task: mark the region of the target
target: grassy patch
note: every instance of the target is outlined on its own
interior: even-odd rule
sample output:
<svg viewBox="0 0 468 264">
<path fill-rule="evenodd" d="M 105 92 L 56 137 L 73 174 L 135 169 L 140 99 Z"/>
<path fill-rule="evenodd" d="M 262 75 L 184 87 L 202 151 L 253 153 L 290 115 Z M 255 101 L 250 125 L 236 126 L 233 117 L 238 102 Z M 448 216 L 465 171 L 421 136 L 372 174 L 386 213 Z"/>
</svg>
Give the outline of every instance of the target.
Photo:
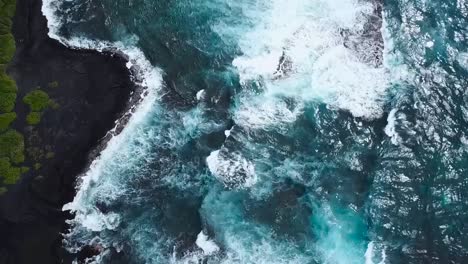
<svg viewBox="0 0 468 264">
<path fill-rule="evenodd" d="M 0 132 L 7 130 L 7 129 L 10 125 L 16 118 L 16 113 L 12 112 L 8 113 L 0 114 Z"/>
<path fill-rule="evenodd" d="M 23 102 L 29 106 L 31 110 L 32 111 L 36 112 L 44 110 L 50 105 L 51 101 L 47 93 L 39 89 L 32 91 L 29 93 L 23 98 Z"/>
<path fill-rule="evenodd" d="M 11 129 L 1 134 L 0 135 L 0 158 L 7 158 L 14 164 L 18 164 L 24 162 L 24 140 L 23 135 L 14 130 Z"/>
<path fill-rule="evenodd" d="M 23 98 L 23 102 L 28 105 L 31 111 L 27 116 L 26 120 L 29 125 L 38 125 L 41 119 L 42 112 L 49 107 L 55 109 L 59 107 L 59 105 L 51 99 L 46 92 L 39 88 L 29 93 Z"/>
<path fill-rule="evenodd" d="M 26 122 L 30 125 L 35 125 L 39 124 L 39 123 L 41 119 L 41 112 L 31 112 L 27 115 L 26 120 Z"/>
</svg>

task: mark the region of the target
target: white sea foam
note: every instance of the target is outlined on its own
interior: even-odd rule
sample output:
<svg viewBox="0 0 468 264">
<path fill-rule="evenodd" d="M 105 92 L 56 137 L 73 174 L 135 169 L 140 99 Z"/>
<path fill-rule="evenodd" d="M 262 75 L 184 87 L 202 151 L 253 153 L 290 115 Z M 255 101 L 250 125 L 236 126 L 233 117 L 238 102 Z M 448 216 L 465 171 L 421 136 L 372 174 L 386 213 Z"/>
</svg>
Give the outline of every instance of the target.
<svg viewBox="0 0 468 264">
<path fill-rule="evenodd" d="M 392 144 L 397 145 L 400 141 L 401 140 L 400 137 L 396 131 L 395 124 L 396 126 L 396 117 L 395 115 L 397 111 L 397 109 L 392 109 L 389 114 L 387 120 L 387 124 L 384 130 L 387 136 L 389 136 L 391 139 Z"/>
<path fill-rule="evenodd" d="M 292 106 L 288 106 L 287 103 L 279 98 L 264 96 L 260 96 L 249 99 L 242 100 L 241 105 L 234 111 L 234 119 L 236 124 L 247 128 L 260 129 L 258 128 L 267 129 L 270 127 L 280 127 L 284 124 L 292 123 L 296 121 L 297 117 L 302 111 L 302 104 L 298 103 Z"/>
<path fill-rule="evenodd" d="M 194 138 L 201 135 L 203 133 L 209 133 L 213 131 L 219 130 L 223 128 L 223 124 L 219 124 L 213 121 L 206 119 L 204 115 L 204 108 L 198 106 L 193 109 L 189 111 L 180 113 L 182 122 L 184 128 L 184 132 Z"/>
<path fill-rule="evenodd" d="M 202 100 L 204 98 L 205 94 L 205 90 L 203 89 L 199 90 L 196 94 L 196 97 L 198 101 Z"/>
<path fill-rule="evenodd" d="M 48 35 L 52 38 L 62 42 L 63 43 L 61 39 L 63 39 L 59 36 L 58 32 L 62 24 L 62 22 L 56 14 L 60 4 L 63 2 L 61 1 L 47 0 L 43 0 L 41 9 L 43 14 L 46 18 L 47 20 L 48 29 L 49 29 Z"/>
<path fill-rule="evenodd" d="M 231 129 L 227 130 L 224 131 L 224 133 L 227 139 L 229 136 L 230 136 L 233 128 L 232 126 Z"/>
<path fill-rule="evenodd" d="M 230 153 L 221 152 L 220 150 L 215 150 L 209 155 L 206 160 L 208 167 L 211 173 L 227 186 L 241 188 L 246 187 L 250 187 L 255 184 L 257 180 L 257 176 L 255 172 L 254 164 L 243 157 L 240 153 L 236 152 Z"/>
<path fill-rule="evenodd" d="M 365 254 L 365 264 L 374 264 L 374 263 L 372 259 L 374 255 L 374 243 L 372 240 L 370 243 L 369 241 Z"/>
<path fill-rule="evenodd" d="M 286 1 L 277 0 L 263 3 L 256 16 L 262 18 L 255 21 L 257 25 L 240 36 L 240 45 L 243 55 L 234 59 L 233 64 L 239 71 L 242 83 L 246 84 L 251 81 L 263 83 L 264 93 L 271 95 L 282 94 L 304 100 L 321 100 L 335 107 L 347 110 L 356 116 L 368 118 L 379 117 L 382 113 L 382 98 L 387 87 L 387 77 L 384 67 L 376 68 L 366 63 L 357 52 L 344 46 L 340 30 L 345 30 L 357 35 L 363 28 L 367 18 L 373 11 L 371 5 L 353 0 L 337 1 L 314 0 L 310 1 L 298 0 Z M 251 110 L 258 115 L 264 112 Z M 282 59 L 282 66 L 278 70 L 278 65 Z"/>
<path fill-rule="evenodd" d="M 206 234 L 202 231 L 198 234 L 196 241 L 196 245 L 201 249 L 202 249 L 205 255 L 211 255 L 215 253 L 220 250 L 219 246 L 212 240 L 210 240 Z"/>
<path fill-rule="evenodd" d="M 407 82 L 413 79 L 415 75 L 414 71 L 404 63 L 403 55 L 398 49 L 395 45 L 395 41 L 392 36 L 390 28 L 386 18 L 387 14 L 384 12 L 382 12 L 382 24 L 381 33 L 383 40 L 384 44 L 383 57 L 383 64 L 385 68 L 388 72 L 388 79 L 391 84 L 396 84 L 400 83 L 404 81 Z"/>
<path fill-rule="evenodd" d="M 462 67 L 466 70 L 468 70 L 468 52 L 460 52 L 457 56 L 457 60 Z"/>
<path fill-rule="evenodd" d="M 370 241 L 367 246 L 367 248 L 364 256 L 365 258 L 365 264 L 375 264 L 374 259 L 376 256 L 374 241 Z M 380 257 L 376 257 L 380 259 L 380 261 L 376 264 L 385 264 L 386 262 L 386 253 L 385 248 L 383 248 L 380 253 Z"/>
</svg>

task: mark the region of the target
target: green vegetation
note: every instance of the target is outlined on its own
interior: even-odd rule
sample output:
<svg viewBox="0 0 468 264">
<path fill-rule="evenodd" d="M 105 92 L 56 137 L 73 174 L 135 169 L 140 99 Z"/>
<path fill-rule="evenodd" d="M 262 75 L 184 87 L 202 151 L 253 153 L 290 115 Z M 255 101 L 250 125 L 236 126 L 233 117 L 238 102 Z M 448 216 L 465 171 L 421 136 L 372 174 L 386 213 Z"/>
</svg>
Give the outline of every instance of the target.
<svg viewBox="0 0 468 264">
<path fill-rule="evenodd" d="M 31 112 L 27 115 L 26 120 L 26 122 L 30 125 L 35 125 L 39 124 L 39 123 L 41 119 L 41 112 Z"/>
<path fill-rule="evenodd" d="M 17 88 L 15 83 L 6 73 L 5 69 L 5 65 L 0 65 L 0 113 L 2 113 L 11 112 L 13 109 L 15 104 Z M 0 49 L 1 51 L 1 46 Z"/>
<path fill-rule="evenodd" d="M 21 173 L 25 173 L 29 171 L 31 169 L 29 167 L 23 166 L 21 168 Z"/>
<path fill-rule="evenodd" d="M 7 33 L 7 34 L 0 35 L 0 62 L 1 64 L 5 64 L 12 60 L 15 50 L 15 43 L 13 35 L 11 33 Z"/>
<path fill-rule="evenodd" d="M 10 29 L 12 25 L 12 21 L 6 16 L 0 16 L 0 34 L 2 34 L 2 35 L 10 33 Z"/>
<path fill-rule="evenodd" d="M 1 93 L 0 102 L 0 113 L 2 113 L 11 112 L 14 108 L 15 103 L 16 99 L 16 93 Z"/>
<path fill-rule="evenodd" d="M 53 109 L 55 110 L 59 108 L 60 106 L 59 104 L 52 100 L 50 100 L 50 102 L 49 106 Z"/>
<path fill-rule="evenodd" d="M 23 98 L 23 102 L 29 106 L 31 110 L 36 112 L 45 110 L 48 106 L 50 106 L 51 101 L 47 93 L 39 89 L 30 92 Z"/>
<path fill-rule="evenodd" d="M 17 97 L 17 89 L 15 81 L 7 75 L 6 69 L 6 65 L 10 62 L 14 55 L 16 47 L 14 38 L 11 33 L 12 19 L 14 15 L 16 7 L 16 0 L 0 0 L 0 185 L 0 194 L 6 193 L 7 189 L 4 185 L 14 184 L 20 178 L 21 174 L 27 172 L 28 168 L 16 166 L 24 161 L 24 138 L 22 134 L 10 128 L 11 123 L 16 119 L 16 113 L 12 112 L 14 108 Z"/>
<path fill-rule="evenodd" d="M 42 166 L 41 163 L 35 163 L 34 165 L 34 169 L 37 170 L 39 170 L 41 167 Z"/>
<path fill-rule="evenodd" d="M 16 118 L 16 113 L 12 112 L 8 113 L 0 114 L 0 132 L 1 132 L 5 131 Z"/>
<path fill-rule="evenodd" d="M 0 93 L 16 93 L 17 91 L 17 89 L 15 81 L 9 77 L 6 73 L 6 70 L 4 65 L 3 64 L 0 68 Z"/>
<path fill-rule="evenodd" d="M 14 130 L 11 129 L 1 134 L 0 135 L 0 158 L 8 158 L 12 163 L 17 164 L 24 162 L 24 140 L 23 135 Z"/>
<path fill-rule="evenodd" d="M 50 151 L 46 153 L 46 159 L 51 159 L 55 157 L 55 153 Z"/>
<path fill-rule="evenodd" d="M 15 51 L 15 42 L 11 32 L 12 18 L 14 15 L 16 7 L 16 0 L 0 0 L 0 64 L 5 64 L 9 63 L 13 56 Z"/>
<path fill-rule="evenodd" d="M 27 116 L 26 120 L 29 125 L 38 125 L 41 119 L 42 111 L 50 107 L 54 109 L 58 108 L 58 104 L 49 98 L 48 94 L 42 90 L 41 91 L 39 86 L 37 89 L 30 92 L 23 98 L 23 102 L 29 106 L 31 111 Z"/>
<path fill-rule="evenodd" d="M 49 83 L 48 86 L 50 88 L 58 88 L 59 86 L 59 85 L 58 81 L 53 81 Z"/>
<path fill-rule="evenodd" d="M 19 178 L 21 174 L 21 168 L 12 166 L 8 158 L 0 158 L 0 175 L 2 176 L 3 184 L 14 184 Z"/>
</svg>

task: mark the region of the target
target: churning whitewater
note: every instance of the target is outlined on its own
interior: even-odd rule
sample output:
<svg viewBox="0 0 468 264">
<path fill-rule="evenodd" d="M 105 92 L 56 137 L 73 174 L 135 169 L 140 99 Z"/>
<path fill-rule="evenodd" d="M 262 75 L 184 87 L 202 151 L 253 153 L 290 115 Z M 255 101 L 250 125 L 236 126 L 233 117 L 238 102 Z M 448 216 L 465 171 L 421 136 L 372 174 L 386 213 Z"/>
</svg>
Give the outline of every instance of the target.
<svg viewBox="0 0 468 264">
<path fill-rule="evenodd" d="M 468 77 L 468 7 L 466 1 L 417 0 L 274 0 L 140 1 L 136 0 L 44 0 L 42 10 L 48 21 L 50 36 L 71 47 L 114 51 L 126 55 L 135 81 L 145 89 L 125 128 L 111 139 L 100 155 L 78 179 L 76 198 L 62 208 L 75 214 L 64 237 L 64 247 L 76 256 L 77 263 L 322 263 L 330 264 L 381 263 L 463 263 L 468 257 L 468 180 L 466 173 L 468 166 Z M 93 252 L 83 258 L 82 251 Z"/>
</svg>

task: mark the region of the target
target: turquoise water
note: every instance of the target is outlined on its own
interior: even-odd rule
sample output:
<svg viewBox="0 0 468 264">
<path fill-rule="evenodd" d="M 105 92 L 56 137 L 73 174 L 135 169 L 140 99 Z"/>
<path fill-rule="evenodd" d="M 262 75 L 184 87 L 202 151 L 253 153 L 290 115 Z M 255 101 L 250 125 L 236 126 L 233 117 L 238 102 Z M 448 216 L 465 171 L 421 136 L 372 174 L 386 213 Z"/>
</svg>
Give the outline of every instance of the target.
<svg viewBox="0 0 468 264">
<path fill-rule="evenodd" d="M 84 248 L 92 248 L 97 254 L 88 261 L 100 263 L 328 263 L 333 264 L 376 263 L 463 263 L 468 261 L 468 177 L 468 136 L 466 131 L 468 119 L 468 44 L 468 5 L 463 1 L 424 1 L 292 0 L 186 1 L 128 0 L 44 1 L 43 11 L 49 20 L 50 35 L 68 45 L 80 48 L 117 49 L 128 55 L 136 81 L 146 87 L 146 93 L 123 132 L 112 139 L 78 184 L 76 198 L 63 208 L 76 213 L 63 242 L 67 250 L 75 254 Z"/>
</svg>

